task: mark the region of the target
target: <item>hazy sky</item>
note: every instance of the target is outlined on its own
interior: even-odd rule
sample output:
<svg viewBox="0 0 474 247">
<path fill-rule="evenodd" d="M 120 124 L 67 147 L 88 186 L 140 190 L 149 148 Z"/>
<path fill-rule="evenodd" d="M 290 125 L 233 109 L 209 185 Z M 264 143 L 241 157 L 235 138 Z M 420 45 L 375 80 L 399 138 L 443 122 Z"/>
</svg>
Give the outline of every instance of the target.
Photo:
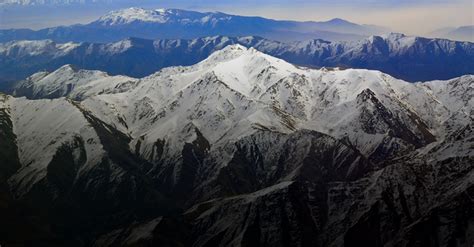
<svg viewBox="0 0 474 247">
<path fill-rule="evenodd" d="M 409 34 L 424 34 L 440 28 L 453 26 L 474 25 L 473 17 L 474 13 L 474 0 L 452 0 L 448 1 L 430 0 L 399 1 L 387 0 L 378 1 L 368 0 L 356 0 L 352 1 L 342 0 L 337 0 L 333 1 L 305 1 L 304 7 L 297 4 L 261 6 L 255 8 L 239 9 L 235 11 L 245 14 L 255 14 L 262 13 L 266 16 L 278 19 L 313 20 L 323 20 L 338 17 L 362 24 L 373 24 L 385 26 L 397 31 Z"/>
<path fill-rule="evenodd" d="M 128 6 L 141 6 L 150 8 L 161 7 L 171 7 L 197 10 L 218 11 L 236 14 L 262 16 L 277 19 L 306 20 L 327 20 L 337 17 L 363 24 L 374 24 L 389 27 L 394 31 L 412 34 L 423 35 L 439 28 L 469 25 L 474 25 L 474 0 L 352 0 L 291 0 L 245 0 L 241 1 L 233 0 L 160 0 L 156 1 L 146 0 L 135 0 L 130 3 L 117 3 L 110 5 L 96 6 L 92 8 L 75 6 L 67 7 L 44 8 L 38 7 L 7 9 L 0 9 L 0 28 L 19 27 L 39 28 L 63 24 L 86 23 L 111 10 Z"/>
</svg>

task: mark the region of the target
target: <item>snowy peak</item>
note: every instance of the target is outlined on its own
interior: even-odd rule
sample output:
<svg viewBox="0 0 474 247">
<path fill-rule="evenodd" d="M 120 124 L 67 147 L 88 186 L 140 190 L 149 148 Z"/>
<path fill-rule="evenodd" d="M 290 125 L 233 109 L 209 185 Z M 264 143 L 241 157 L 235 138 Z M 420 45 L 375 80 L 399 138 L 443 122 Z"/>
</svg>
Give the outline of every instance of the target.
<svg viewBox="0 0 474 247">
<path fill-rule="evenodd" d="M 37 56 L 50 55 L 54 58 L 63 56 L 74 50 L 79 47 L 80 47 L 81 43 L 76 43 L 70 42 L 59 44 L 51 40 L 21 40 L 19 41 L 13 41 L 5 43 L 0 43 L 0 56 L 1 56 L 19 59 Z"/>
<path fill-rule="evenodd" d="M 284 64 L 284 66 L 288 66 L 295 67 L 287 62 L 281 59 L 271 56 L 259 51 L 252 47 L 248 48 L 240 44 L 232 44 L 234 45 L 229 45 L 224 48 L 213 53 L 206 59 L 201 62 L 203 64 L 215 64 L 228 61 L 233 60 L 244 57 L 252 62 L 252 64 L 239 64 L 239 67 L 248 66 L 254 66 L 259 65 L 257 63 L 267 63 L 265 64 L 275 63 L 274 65 Z"/>
<path fill-rule="evenodd" d="M 207 59 L 203 60 L 202 64 L 216 63 L 233 59 L 235 59 L 235 58 L 249 53 L 250 49 L 254 50 L 255 49 L 245 47 L 239 44 L 235 44 L 233 45 L 229 45 L 222 49 L 211 54 Z M 215 40 L 217 39 L 212 39 Z"/>
<path fill-rule="evenodd" d="M 387 40 L 396 40 L 400 39 L 405 38 L 408 36 L 402 33 L 396 33 L 392 32 L 387 34 L 380 36 Z"/>
<path fill-rule="evenodd" d="M 210 22 L 214 22 L 225 19 L 228 20 L 232 16 L 216 12 L 203 13 L 177 9 L 155 9 L 153 10 L 133 7 L 131 8 L 113 11 L 99 18 L 95 23 L 106 26 L 124 25 L 138 22 L 163 24 L 168 23 L 193 24 L 194 23 L 201 24 L 205 24 Z"/>
<path fill-rule="evenodd" d="M 26 6 L 59 6 L 80 5 L 85 5 L 101 3 L 110 3 L 113 1 L 109 0 L 3 0 L 1 1 L 0 2 L 0 6 L 7 6 L 11 5 L 13 6 L 17 5 Z"/>
<path fill-rule="evenodd" d="M 399 80 L 377 71 L 349 69 L 345 70 L 316 70 L 297 67 L 284 61 L 255 50 L 238 45 L 230 45 L 225 48 L 212 54 L 209 58 L 193 66 L 167 68 L 140 81 L 134 90 L 118 95 L 112 95 L 86 100 L 87 107 L 92 111 L 97 111 L 104 106 L 115 105 L 113 109 L 125 109 L 116 119 L 128 119 L 125 125 L 121 124 L 121 120 L 115 120 L 114 126 L 126 126 L 132 135 L 140 136 L 152 133 L 149 142 L 164 138 L 170 133 L 178 134 L 188 122 L 197 126 L 212 143 L 224 136 L 237 137 L 243 133 L 249 134 L 249 122 L 265 129 L 272 129 L 280 132 L 304 128 L 328 134 L 339 139 L 346 138 L 365 155 L 369 156 L 379 148 L 392 148 L 384 145 L 402 145 L 408 149 L 422 147 L 436 139 L 432 133 L 440 133 L 444 131 L 438 120 L 433 116 L 448 116 L 452 113 L 448 108 L 434 104 L 432 94 L 425 88 Z M 103 109 L 104 119 L 115 119 L 109 115 L 117 114 Z M 389 151 L 381 159 L 394 154 Z M 463 100 L 457 96 L 454 101 Z M 438 100 L 440 105 L 446 101 Z"/>
<path fill-rule="evenodd" d="M 440 187 L 465 193 L 459 186 L 471 187 L 472 135 L 473 77 L 466 76 L 449 81 L 410 84 L 377 71 L 357 69 L 313 69 L 298 67 L 253 49 L 238 45 L 229 45 L 200 63 L 185 67 L 169 67 L 143 79 L 115 77 L 96 71 L 78 70 L 68 64 L 51 73 L 45 72 L 34 74 L 25 85 L 38 97 L 71 97 L 75 99 L 32 100 L 0 96 L 0 142 L 18 145 L 19 167 L 8 180 L 9 189 L 19 198 L 36 201 L 66 202 L 78 217 L 70 224 L 84 223 L 83 218 L 104 218 L 108 225 L 120 215 L 132 215 L 128 222 L 137 222 L 136 213 L 150 207 L 150 218 L 161 214 L 155 210 L 169 197 L 173 205 L 183 205 L 182 211 L 198 202 L 204 202 L 183 219 L 192 218 L 189 236 L 210 236 L 194 245 L 216 245 L 214 233 L 225 237 L 225 243 L 241 243 L 234 236 L 246 236 L 249 228 L 265 231 L 260 239 L 277 237 L 288 232 L 288 236 L 300 236 L 291 229 L 306 229 L 312 223 L 319 224 L 321 217 L 328 217 L 319 229 L 327 229 L 328 235 L 320 235 L 316 228 L 310 234 L 322 239 L 336 232 L 350 232 L 368 217 L 384 219 L 383 224 L 395 210 L 403 219 L 395 217 L 393 225 L 407 229 L 428 214 L 430 210 L 418 211 L 426 204 L 435 204 L 448 193 L 443 190 L 421 205 L 412 191 L 418 188 L 422 196 L 437 192 Z M 116 245 L 133 230 L 120 219 L 110 227 L 124 227 L 119 230 L 98 227 L 97 236 L 111 236 L 111 245 Z M 295 214 L 310 220 L 295 224 Z M 337 239 L 331 240 L 321 246 L 340 245 Z M 161 230 L 153 225 L 148 228 L 155 234 Z M 405 217 L 408 206 L 414 218 Z M 228 202 L 226 206 L 215 206 L 219 201 Z M 331 210 L 321 215 L 321 206 Z M 88 215 L 90 207 L 98 214 Z M 366 230 L 365 222 L 357 234 Z M 15 133 L 3 139 L 4 133 Z"/>
<path fill-rule="evenodd" d="M 134 86 L 137 80 L 133 78 L 122 76 L 110 76 L 105 72 L 93 70 L 86 70 L 78 69 L 73 66 L 68 64 L 63 66 L 56 70 L 50 73 L 46 72 L 39 72 L 29 77 L 17 85 L 14 91 L 14 95 L 19 96 L 24 96 L 35 99 L 38 98 L 56 98 L 66 96 L 75 99 L 81 99 L 93 95 L 105 93 L 120 92 L 123 90 L 127 90 Z"/>
<path fill-rule="evenodd" d="M 137 38 L 124 38 L 119 41 L 107 43 L 56 43 L 47 40 L 39 41 L 19 41 L 0 44 L 0 80 L 19 81 L 41 70 L 53 70 L 64 64 L 73 64 L 81 68 L 102 70 L 112 74 L 120 74 L 135 77 L 142 77 L 150 75 L 163 68 L 173 66 L 188 66 L 202 61 L 214 52 L 232 44 L 240 44 L 246 47 L 253 47 L 260 51 L 294 64 L 313 67 L 334 67 L 357 68 L 378 70 L 404 80 L 412 82 L 440 79 L 445 80 L 468 74 L 474 74 L 474 43 L 460 42 L 438 39 L 427 39 L 419 37 L 412 37 L 393 33 L 382 36 L 375 36 L 355 42 L 334 42 L 315 39 L 302 42 L 285 43 L 254 36 L 233 37 L 229 36 L 210 36 L 193 39 L 162 39 L 156 40 Z M 413 66 L 419 68 L 414 72 Z"/>
<path fill-rule="evenodd" d="M 163 24 L 167 23 L 182 24 L 193 24 L 204 25 L 209 24 L 214 27 L 219 21 L 229 21 L 236 17 L 241 21 L 245 20 L 251 22 L 261 21 L 259 17 L 255 17 L 235 16 L 220 12 L 200 12 L 177 9 L 166 9 L 162 8 L 156 9 L 147 9 L 135 7 L 113 11 L 112 11 L 96 20 L 94 23 L 106 26 L 125 25 L 139 22 Z M 335 18 L 328 21 L 314 22 L 304 22 L 314 29 L 322 31 L 346 33 L 352 33 L 357 34 L 361 32 L 366 34 L 375 33 L 382 33 L 383 28 L 379 27 L 363 25 L 359 25 L 340 18 Z M 275 22 L 270 25 L 276 25 L 280 21 L 267 20 L 268 23 Z M 295 24 L 297 22 L 288 21 L 281 21 Z M 243 24 L 248 25 L 245 21 Z"/>
<path fill-rule="evenodd" d="M 213 52 L 210 56 L 199 63 L 200 66 L 209 68 L 225 62 L 231 61 L 244 56 L 265 56 L 265 54 L 259 52 L 253 48 L 248 48 L 243 46 L 239 44 L 232 44 L 234 45 L 229 45 L 220 50 Z"/>
<path fill-rule="evenodd" d="M 409 36 L 399 33 L 391 33 L 386 35 L 382 35 L 380 38 L 386 43 L 394 49 L 405 49 L 414 46 L 418 42 L 420 38 L 415 36 Z"/>
<path fill-rule="evenodd" d="M 167 20 L 166 15 L 165 17 L 166 10 L 148 10 L 141 8 L 131 7 L 133 8 L 124 9 L 110 12 L 106 15 L 99 18 L 97 22 L 101 23 L 103 25 L 119 25 L 128 24 L 136 21 L 151 22 L 165 23 Z"/>
<path fill-rule="evenodd" d="M 238 44 L 234 45 L 230 45 L 223 49 L 212 54 L 210 57 L 199 64 L 201 66 L 207 67 L 215 74 L 217 78 L 225 83 L 234 90 L 247 96 L 251 96 L 255 98 L 269 86 L 274 81 L 270 81 L 271 78 L 276 81 L 294 72 L 298 71 L 295 66 L 285 61 L 260 52 L 253 48 L 247 48 L 241 45 Z"/>
<path fill-rule="evenodd" d="M 433 52 L 438 52 L 442 51 L 447 53 L 452 51 L 456 49 L 460 49 L 463 47 L 472 47 L 472 43 L 467 42 L 463 42 L 453 41 L 446 39 L 431 39 L 417 36 L 413 36 L 407 35 L 400 33 L 390 33 L 385 35 L 377 36 L 372 36 L 366 40 L 371 41 L 378 40 L 376 39 L 382 40 L 393 49 L 404 49 L 417 46 L 422 50 L 418 52 L 420 52 L 433 49 Z M 472 51 L 467 50 L 471 53 Z"/>
<path fill-rule="evenodd" d="M 124 53 L 128 51 L 129 49 L 134 48 L 144 49 L 149 50 L 153 50 L 154 48 L 154 44 L 152 40 L 141 39 L 139 38 L 130 37 L 116 42 L 101 46 L 101 51 L 102 51 L 110 55 L 115 55 Z"/>
</svg>

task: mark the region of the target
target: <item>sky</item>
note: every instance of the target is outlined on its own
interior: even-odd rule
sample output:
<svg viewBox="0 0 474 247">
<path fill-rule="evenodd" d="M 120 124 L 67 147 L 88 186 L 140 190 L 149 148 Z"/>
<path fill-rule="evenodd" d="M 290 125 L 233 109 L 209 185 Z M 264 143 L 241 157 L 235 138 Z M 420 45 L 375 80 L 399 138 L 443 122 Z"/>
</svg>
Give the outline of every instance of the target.
<svg viewBox="0 0 474 247">
<path fill-rule="evenodd" d="M 389 27 L 394 31 L 414 35 L 425 35 L 437 29 L 470 25 L 474 25 L 474 0 L 346 0 L 240 0 L 154 0 L 106 0 L 110 3 L 100 5 L 86 6 L 37 7 L 39 6 L 17 8 L 0 8 L 0 28 L 31 28 L 35 29 L 53 26 L 89 22 L 111 10 L 131 6 L 139 6 L 149 8 L 165 7 L 170 8 L 180 8 L 203 11 L 219 11 L 233 14 L 259 16 L 276 19 L 281 19 L 307 21 L 311 20 L 316 21 L 328 20 L 336 17 L 362 24 L 371 24 Z"/>
</svg>

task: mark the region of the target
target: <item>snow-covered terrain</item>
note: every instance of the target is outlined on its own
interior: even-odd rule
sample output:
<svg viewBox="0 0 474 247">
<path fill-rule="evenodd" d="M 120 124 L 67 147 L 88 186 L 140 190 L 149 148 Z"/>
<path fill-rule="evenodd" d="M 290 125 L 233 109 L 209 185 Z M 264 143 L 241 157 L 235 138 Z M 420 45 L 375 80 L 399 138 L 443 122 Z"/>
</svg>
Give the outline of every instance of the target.
<svg viewBox="0 0 474 247">
<path fill-rule="evenodd" d="M 288 130 L 279 128 L 274 129 L 283 132 L 296 128 L 310 129 L 331 135 L 339 139 L 347 137 L 363 154 L 368 156 L 390 137 L 394 135 L 398 146 L 423 146 L 436 139 L 433 135 L 443 133 L 442 124 L 454 114 L 460 114 L 460 107 L 455 107 L 454 101 L 468 107 L 472 106 L 472 102 L 464 103 L 472 94 L 472 75 L 453 80 L 449 85 L 457 85 L 453 88 L 440 88 L 440 83 L 411 84 L 375 71 L 349 69 L 345 70 L 313 70 L 296 67 L 286 62 L 245 47 L 237 45 L 228 47 L 212 55 L 202 62 L 190 67 L 168 68 L 141 80 L 136 88 L 125 93 L 88 98 L 83 104 L 92 111 L 100 111 L 96 115 L 109 121 L 118 128 L 136 138 L 151 134 L 150 143 L 158 139 L 168 139 L 163 135 L 177 135 L 189 124 L 196 125 L 212 144 L 224 136 L 242 136 L 235 124 L 239 122 L 246 122 L 271 129 L 278 126 L 264 119 L 275 119 L 275 116 L 266 118 L 264 113 L 253 114 L 266 108 L 271 108 L 285 113 L 280 121 L 284 122 L 288 120 L 292 123 Z M 114 119 L 113 114 L 103 113 L 102 105 L 111 106 L 120 113 L 120 118 Z M 246 105 L 245 112 L 237 112 L 238 106 Z M 441 91 L 450 92 L 449 96 L 435 95 Z M 464 109 L 467 120 L 470 112 Z M 238 132 L 232 135 L 227 130 Z M 203 93 L 196 96 L 196 90 Z M 232 101 L 232 95 L 239 97 Z M 122 116 L 126 123 L 125 127 L 122 122 Z M 216 129 L 225 131 L 220 134 Z M 460 80 L 464 83 L 454 83 Z"/>
<path fill-rule="evenodd" d="M 474 240 L 470 233 L 473 228 L 472 197 L 474 183 L 473 116 L 474 76 L 468 75 L 446 81 L 408 83 L 378 71 L 359 69 L 315 69 L 300 67 L 242 45 L 230 45 L 194 65 L 165 68 L 142 79 L 109 76 L 99 71 L 77 70 L 67 65 L 52 73 L 39 73 L 29 78 L 26 85 L 37 98 L 56 98 L 33 100 L 0 95 L 0 134 L 8 133 L 6 142 L 17 146 L 19 166 L 6 181 L 14 197 L 20 200 L 42 202 L 46 209 L 58 209 L 52 216 L 40 216 L 41 222 L 66 226 L 62 233 L 91 244 L 113 246 L 118 244 L 157 243 L 188 246 L 229 245 L 275 245 L 289 243 L 304 246 L 356 246 L 361 243 L 431 246 L 432 238 L 439 239 L 441 247 L 455 241 L 471 244 Z M 410 45 L 411 39 L 406 38 L 396 44 L 399 50 Z M 84 225 L 89 226 L 88 235 L 77 234 Z M 427 225 L 435 230 L 424 233 Z"/>
<path fill-rule="evenodd" d="M 375 36 L 355 42 L 330 42 L 319 40 L 314 40 L 305 42 L 283 43 L 252 36 L 235 38 L 223 36 L 217 36 L 186 40 L 147 40 L 131 38 L 107 44 L 73 43 L 60 44 L 48 40 L 38 41 L 19 41 L 0 44 L 0 84 L 4 81 L 19 81 L 41 70 L 53 71 L 67 64 L 71 64 L 78 68 L 93 70 L 101 70 L 114 75 L 126 75 L 134 77 L 143 77 L 151 74 L 162 68 L 172 66 L 185 66 L 197 63 L 208 57 L 211 53 L 233 44 L 239 44 L 248 47 L 253 47 L 262 52 L 285 60 L 294 64 L 318 67 L 338 67 L 372 69 L 379 70 L 398 78 L 413 82 L 417 81 L 440 80 L 450 79 L 467 74 L 474 74 L 474 43 L 462 42 L 406 36 L 401 34 L 390 34 L 382 36 Z M 415 65 L 416 70 L 412 69 Z"/>
<path fill-rule="evenodd" d="M 178 23 L 183 25 L 197 23 L 202 24 L 216 24 L 221 21 L 229 20 L 233 17 L 219 12 L 211 13 L 204 13 L 175 9 L 157 9 L 153 10 L 133 7 L 131 8 L 113 11 L 101 17 L 94 23 L 107 26 L 123 25 L 130 24 L 134 22 L 162 23 Z"/>
<path fill-rule="evenodd" d="M 99 139 L 80 111 L 66 100 L 64 99 L 29 101 L 30 100 L 10 98 L 8 102 L 10 106 L 11 116 L 18 144 L 19 144 L 18 153 L 21 164 L 29 164 L 22 167 L 15 175 L 10 178 L 10 182 L 14 193 L 20 195 L 29 191 L 47 176 L 48 168 L 58 151 L 65 145 L 70 145 L 75 148 L 72 153 L 74 162 L 78 164 L 82 162 L 84 167 L 95 165 L 101 161 L 104 155 Z M 87 140 L 81 150 L 79 146 L 81 142 L 77 140 Z M 85 154 L 80 152 L 84 152 L 88 155 L 86 161 L 81 160 Z"/>
<path fill-rule="evenodd" d="M 138 80 L 136 79 L 124 76 L 109 76 L 104 72 L 98 71 L 78 70 L 69 65 L 65 65 L 52 73 L 44 72 L 40 72 L 35 74 L 18 84 L 15 88 L 14 94 L 25 95 L 31 98 L 57 98 L 63 96 L 67 96 L 76 100 L 85 98 L 92 95 L 97 95 L 107 93 L 117 93 L 129 90 L 135 86 Z"/>
</svg>

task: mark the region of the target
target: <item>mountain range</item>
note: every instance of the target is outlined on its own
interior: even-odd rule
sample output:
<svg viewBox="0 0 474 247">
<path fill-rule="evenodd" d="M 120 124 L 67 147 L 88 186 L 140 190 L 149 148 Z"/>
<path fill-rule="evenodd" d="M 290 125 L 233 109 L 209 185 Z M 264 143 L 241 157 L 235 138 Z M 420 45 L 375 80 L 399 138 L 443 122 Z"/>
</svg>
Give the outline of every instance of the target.
<svg viewBox="0 0 474 247">
<path fill-rule="evenodd" d="M 434 31 L 429 35 L 433 37 L 445 38 L 449 38 L 449 39 L 465 41 L 474 42 L 474 25 L 470 25 L 472 26 L 465 26 L 454 28 L 445 28 Z"/>
<path fill-rule="evenodd" d="M 358 68 L 379 70 L 392 76 L 412 82 L 421 81 L 449 79 L 468 74 L 474 74 L 474 43 L 445 40 L 406 36 L 401 34 L 390 34 L 382 36 L 374 36 L 355 42 L 333 42 L 318 40 L 284 43 L 253 36 L 239 37 L 216 36 L 187 40 L 147 40 L 135 38 L 129 38 L 116 42 L 104 44 L 94 43 L 57 43 L 51 40 L 31 41 L 16 41 L 0 44 L 0 87 L 6 92 L 11 84 L 24 79 L 39 71 L 53 71 L 66 64 L 70 64 L 79 69 L 101 70 L 113 75 L 125 75 L 133 77 L 142 77 L 147 76 L 162 68 L 170 66 L 188 66 L 201 61 L 214 52 L 232 44 L 239 44 L 247 47 L 251 47 L 294 64 L 311 67 L 329 67 Z"/>
<path fill-rule="evenodd" d="M 67 64 L 52 72 L 40 72 L 18 85 L 15 93 L 37 100 L 0 94 L 0 189 L 2 222 L 0 239 L 8 244 L 115 246 L 373 246 L 471 246 L 474 242 L 474 204 L 474 136 L 473 132 L 474 76 L 468 75 L 445 81 L 409 83 L 377 71 L 358 69 L 315 69 L 299 67 L 251 48 L 236 44 L 221 49 L 195 65 L 165 68 L 142 79 L 110 75 L 100 71 L 83 70 Z"/>
<path fill-rule="evenodd" d="M 0 6 L 5 5 L 21 5 L 26 6 L 51 5 L 59 5 L 80 4 L 92 3 L 101 2 L 111 2 L 111 0 L 3 0 L 1 1 L 0 2 Z"/>
<path fill-rule="evenodd" d="M 360 25 L 340 19 L 335 19 L 323 22 L 305 22 L 273 20 L 260 17 L 252 17 L 232 15 L 219 12 L 208 12 L 204 13 L 177 9 L 161 9 L 151 10 L 140 8 L 129 8 L 111 12 L 90 23 L 82 25 L 62 26 L 42 29 L 36 31 L 28 29 L 14 29 L 0 30 L 0 42 L 16 40 L 28 40 L 49 39 L 59 42 L 112 42 L 131 37 L 150 39 L 190 39 L 214 35 L 241 36 L 254 35 L 282 41 L 306 40 L 317 38 L 329 40 L 356 40 L 366 36 L 387 32 L 386 28 L 369 25 Z"/>
</svg>

